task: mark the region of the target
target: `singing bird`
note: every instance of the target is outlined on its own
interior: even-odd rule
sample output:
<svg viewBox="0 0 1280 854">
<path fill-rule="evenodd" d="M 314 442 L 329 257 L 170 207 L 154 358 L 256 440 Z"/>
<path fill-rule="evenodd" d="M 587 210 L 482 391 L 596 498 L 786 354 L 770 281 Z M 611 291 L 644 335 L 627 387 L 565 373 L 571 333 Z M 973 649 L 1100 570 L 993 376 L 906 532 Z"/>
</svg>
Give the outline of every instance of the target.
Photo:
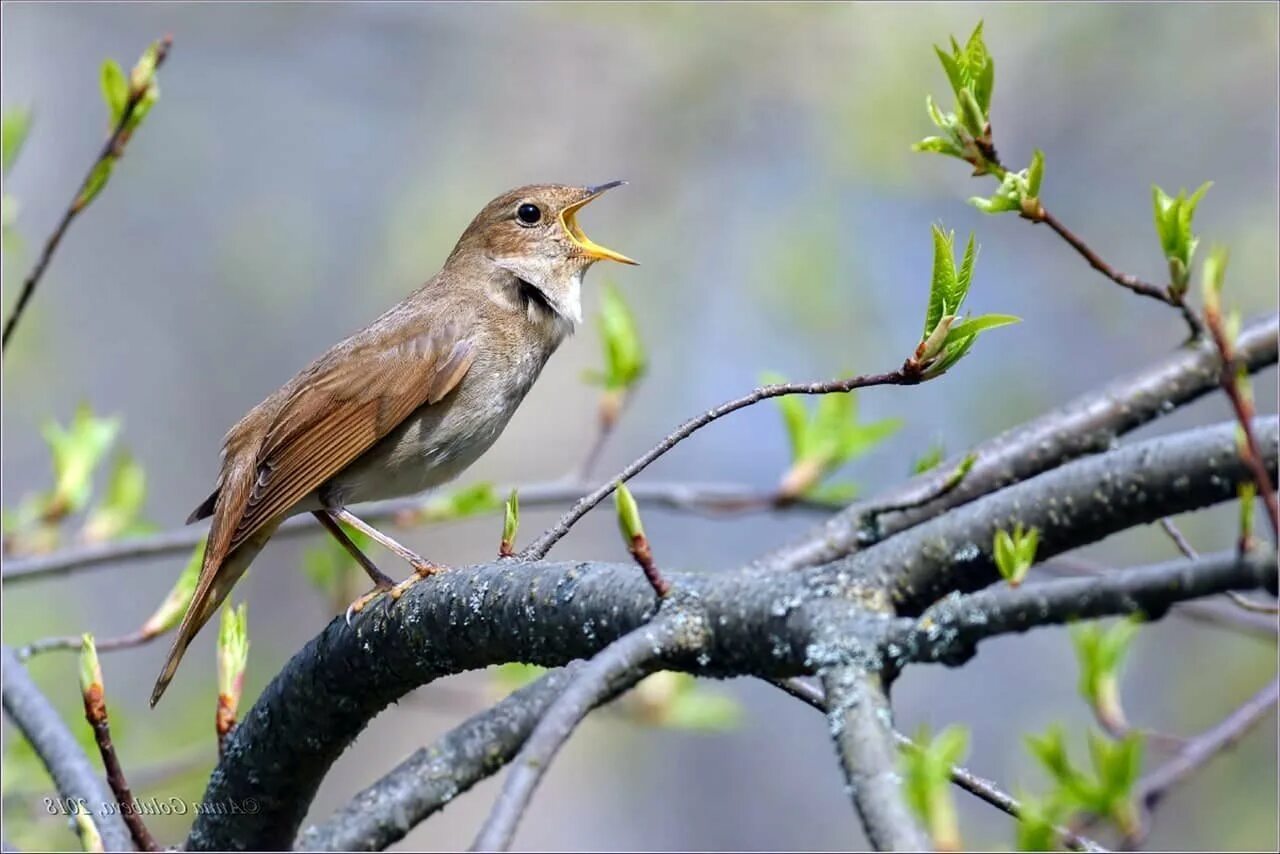
<svg viewBox="0 0 1280 854">
<path fill-rule="evenodd" d="M 216 488 L 187 521 L 213 517 L 198 583 L 150 699 L 154 707 L 173 677 L 184 652 L 285 518 L 311 511 L 372 578 L 375 588 L 352 603 L 348 616 L 384 591 L 396 599 L 410 584 L 441 569 L 354 516 L 347 505 L 416 493 L 449 481 L 471 465 L 497 439 L 556 348 L 582 320 L 581 287 L 585 271 L 598 260 L 637 263 L 588 239 L 575 219 L 581 208 L 622 181 L 593 186 L 531 185 L 512 190 L 489 202 L 468 226 L 437 275 L 369 325 L 340 342 L 246 414 L 225 436 Z M 398 585 L 382 572 L 344 535 L 339 520 L 359 529 L 409 563 L 415 572 Z"/>
</svg>

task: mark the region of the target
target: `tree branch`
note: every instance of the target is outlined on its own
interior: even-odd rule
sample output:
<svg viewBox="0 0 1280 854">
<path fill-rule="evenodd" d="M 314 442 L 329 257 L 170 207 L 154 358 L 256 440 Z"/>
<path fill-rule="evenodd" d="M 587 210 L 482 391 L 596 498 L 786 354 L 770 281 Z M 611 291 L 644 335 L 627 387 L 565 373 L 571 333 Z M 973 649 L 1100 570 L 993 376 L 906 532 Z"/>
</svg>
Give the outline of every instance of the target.
<svg viewBox="0 0 1280 854">
<path fill-rule="evenodd" d="M 40 577 L 92 569 L 124 561 L 189 553 L 205 536 L 204 526 L 176 529 L 158 534 L 58 550 L 49 554 L 24 557 L 7 557 L 0 572 L 6 584 Z M 643 504 L 678 511 L 723 515 L 762 510 L 829 514 L 830 506 L 819 502 L 803 501 L 775 507 L 770 493 L 732 484 L 664 482 L 642 482 L 632 486 L 632 494 Z M 565 502 L 579 499 L 592 488 L 589 484 L 560 481 L 517 486 L 522 508 L 561 507 Z M 365 504 L 359 516 L 369 522 L 394 520 L 423 509 L 426 499 L 415 496 Z M 309 534 L 321 529 L 310 513 L 286 519 L 273 538 Z M 495 494 L 504 495 L 513 487 L 495 487 Z"/>
<path fill-rule="evenodd" d="M 131 87 L 128 96 L 116 125 L 85 176 L 55 229 L 47 239 L 39 258 L 25 280 L 12 312 L 5 323 L 0 341 L 0 351 L 7 349 L 11 336 L 23 314 L 41 278 L 71 223 L 86 206 L 82 199 L 102 164 L 121 157 L 131 133 L 129 126 L 134 113 L 146 94 L 146 87 Z M 172 43 L 171 37 L 167 36 L 157 42 L 154 68 L 157 72 L 164 62 Z"/>
<path fill-rule="evenodd" d="M 1017 523 L 1041 529 L 1037 558 L 1045 559 L 1139 524 L 1151 523 L 1166 515 L 1185 512 L 1235 497 L 1236 482 L 1247 473 L 1235 447 L 1235 423 L 1227 423 L 1160 437 L 1073 462 L 970 503 L 836 563 L 847 571 L 889 584 L 900 611 L 914 612 L 949 592 L 974 590 L 999 579 L 992 554 L 994 533 L 1000 528 L 1011 530 Z M 1257 418 L 1254 428 L 1264 437 L 1262 450 L 1267 467 L 1276 471 L 1279 418 Z"/>
<path fill-rule="evenodd" d="M 261 809 L 251 816 L 198 815 L 187 844 L 191 848 L 281 847 L 290 844 L 321 780 L 331 765 L 375 714 L 405 693 L 440 676 L 511 660 L 554 666 L 590 654 L 651 618 L 655 604 L 651 588 L 630 565 L 502 562 L 451 570 L 413 588 L 393 607 L 373 611 L 352 630 L 339 618 L 301 650 L 273 680 L 235 732 L 205 794 L 208 801 L 253 798 Z M 870 607 L 886 598 L 878 585 L 894 582 L 897 569 L 961 586 L 995 578 L 994 569 L 974 559 L 952 569 L 956 549 L 980 530 L 1007 523 L 1009 495 L 1020 489 L 1020 507 L 1041 508 L 1045 542 L 1055 550 L 1073 547 L 1129 525 L 1235 497 L 1232 474 L 1240 469 L 1230 424 L 1157 439 L 1076 463 L 988 497 L 841 562 L 797 572 L 669 573 L 673 589 L 696 603 L 702 623 L 713 628 L 702 651 L 667 666 L 705 675 L 791 676 L 813 671 L 811 604 L 838 601 L 855 614 L 864 609 L 868 662 L 879 654 L 879 636 L 893 623 Z"/>
<path fill-rule="evenodd" d="M 953 784 L 1012 817 L 1020 818 L 1022 809 L 1020 802 L 999 787 L 996 783 L 973 772 L 963 766 L 953 764 L 948 773 Z M 826 698 L 823 691 L 803 680 L 794 678 L 783 680 L 769 680 L 771 684 L 811 706 L 825 712 Z M 1107 850 L 1090 838 L 1078 835 L 1064 827 L 1057 829 L 1062 841 L 1071 850 L 1101 852 Z M 918 745 L 907 736 L 895 730 L 894 739 L 899 748 L 906 750 L 919 750 Z"/>
<path fill-rule="evenodd" d="M 1110 449 L 1119 437 L 1217 388 L 1219 359 L 1211 342 L 1201 342 L 1179 349 L 1149 367 L 1083 395 L 1061 407 L 978 445 L 971 452 L 977 457 L 972 469 L 952 491 L 920 507 L 871 519 L 886 505 L 909 503 L 940 492 L 962 458 L 957 457 L 878 496 L 854 503 L 798 540 L 754 562 L 761 570 L 809 567 L 851 554 L 996 490 L 1027 479 L 1076 458 Z M 1274 314 L 1252 321 L 1240 334 L 1236 353 L 1241 363 L 1253 373 L 1277 362 L 1280 316 Z"/>
<path fill-rule="evenodd" d="M 1228 338 L 1220 313 L 1215 305 L 1206 305 L 1205 318 L 1220 358 L 1219 382 L 1230 403 L 1243 435 L 1243 441 L 1240 453 L 1257 488 L 1258 495 L 1263 501 L 1268 513 L 1272 545 L 1280 544 L 1280 507 L 1272 480 L 1262 460 L 1259 443 L 1252 427 L 1254 414 L 1252 401 L 1246 398 L 1237 381 L 1238 361 L 1233 344 Z"/>
<path fill-rule="evenodd" d="M 551 671 L 443 735 L 433 746 L 418 750 L 388 774 L 359 793 L 325 821 L 304 831 L 293 844 L 297 850 L 379 851 L 404 838 L 411 829 L 513 759 L 547 709 L 585 664 L 577 661 Z"/>
<path fill-rule="evenodd" d="M 32 746 L 52 778 L 60 797 L 75 803 L 82 802 L 88 806 L 94 823 L 107 849 L 114 851 L 132 850 L 132 839 L 117 810 L 108 810 L 115 802 L 85 754 L 54 708 L 40 691 L 8 645 L 0 648 L 3 706 L 8 717 Z"/>
<path fill-rule="evenodd" d="M 1154 810 L 1167 793 L 1216 756 L 1233 746 L 1280 701 L 1280 680 L 1273 679 L 1270 683 L 1215 726 L 1188 740 L 1174 758 L 1139 781 L 1137 788 L 1139 801 L 1148 810 Z"/>
<path fill-rule="evenodd" d="M 535 789 L 563 744 L 591 710 L 628 689 L 658 668 L 662 660 L 682 645 L 677 621 L 668 613 L 616 640 L 591 659 L 574 677 L 564 692 L 553 701 L 516 757 L 503 788 L 472 846 L 474 851 L 504 851 L 509 848 L 517 826 Z"/>
<path fill-rule="evenodd" d="M 1139 614 L 1148 619 L 1161 619 L 1173 603 L 1232 590 L 1277 586 L 1276 552 L 1257 550 L 1244 556 L 1232 551 L 1134 569 L 1093 578 L 1059 579 L 1017 587 L 999 586 L 968 595 L 953 594 L 927 609 L 918 620 L 899 620 L 886 634 L 884 645 L 887 658 L 896 663 L 939 662 L 954 666 L 972 657 L 976 644 L 986 638 L 1048 625 L 1109 616 Z"/>
<path fill-rule="evenodd" d="M 931 842 L 906 804 L 903 794 L 888 699 L 879 674 L 869 673 L 852 666 L 839 666 L 824 672 L 822 677 L 827 703 L 828 722 L 837 746 L 848 787 L 870 843 L 878 850 L 909 851 L 931 851 Z"/>
<path fill-rule="evenodd" d="M 567 563 L 522 564 L 500 560 L 488 565 L 453 569 L 409 590 L 394 607 L 373 610 L 350 628 L 339 617 L 310 642 L 273 679 L 229 739 L 225 754 L 210 778 L 206 801 L 253 798 L 260 808 L 254 815 L 198 815 L 186 846 L 191 849 L 279 848 L 290 844 L 327 769 L 380 710 L 409 691 L 442 676 L 499 663 L 518 661 L 554 666 L 598 652 L 606 644 L 647 622 L 656 610 L 653 590 L 631 564 Z M 777 608 L 780 600 L 800 602 L 813 594 L 801 572 L 745 584 L 742 575 L 673 573 L 674 602 L 693 610 L 703 625 L 715 626 L 702 649 L 672 662 L 677 669 L 715 675 L 794 675 L 805 671 L 804 626 L 796 612 Z"/>
<path fill-rule="evenodd" d="M 1280 626 L 1275 619 L 1247 612 L 1235 606 L 1222 601 L 1206 600 L 1195 600 L 1177 603 L 1171 610 L 1171 615 L 1234 631 L 1246 636 L 1254 637 L 1274 644 L 1280 631 Z M 1070 556 L 1056 558 L 1036 567 L 1041 571 L 1057 574 L 1094 577 L 1107 575 L 1118 571 Z M 1197 560 L 1200 554 L 1196 553 L 1192 557 Z"/>
<path fill-rule="evenodd" d="M 519 557 L 525 560 L 540 560 L 566 534 L 579 519 L 612 493 L 617 483 L 628 481 L 682 441 L 710 423 L 733 412 L 767 399 L 794 394 L 816 395 L 848 392 L 861 388 L 886 385 L 915 385 L 925 380 L 922 369 L 905 364 L 900 370 L 890 373 L 858 376 L 825 382 L 776 384 L 759 387 L 746 395 L 724 403 L 686 421 L 654 447 L 595 490 L 582 498 L 555 524 L 524 550 Z"/>
</svg>

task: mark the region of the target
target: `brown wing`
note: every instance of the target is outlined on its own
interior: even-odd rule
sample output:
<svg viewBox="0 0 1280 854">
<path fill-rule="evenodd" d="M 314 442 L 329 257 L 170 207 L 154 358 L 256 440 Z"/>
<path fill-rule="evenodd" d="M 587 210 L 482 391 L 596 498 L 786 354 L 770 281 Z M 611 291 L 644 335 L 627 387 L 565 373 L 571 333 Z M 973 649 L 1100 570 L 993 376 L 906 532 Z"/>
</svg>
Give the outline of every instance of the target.
<svg viewBox="0 0 1280 854">
<path fill-rule="evenodd" d="M 257 529 L 301 500 L 364 453 L 422 405 L 438 402 L 455 387 L 475 359 L 472 342 L 458 338 L 452 327 L 407 337 L 392 346 L 366 350 L 367 358 L 346 358 L 308 378 L 281 408 L 258 453 L 256 477 L 228 547 L 230 551 L 248 539 Z"/>
<path fill-rule="evenodd" d="M 294 381 L 283 402 L 270 413 L 265 402 L 228 434 L 219 485 L 212 500 L 213 519 L 197 588 L 152 695 L 153 707 L 172 677 L 186 647 L 223 600 L 278 522 L 278 517 L 360 456 L 421 406 L 438 402 L 456 387 L 475 359 L 474 345 L 452 324 L 442 323 L 427 331 L 383 333 L 329 353 Z"/>
</svg>

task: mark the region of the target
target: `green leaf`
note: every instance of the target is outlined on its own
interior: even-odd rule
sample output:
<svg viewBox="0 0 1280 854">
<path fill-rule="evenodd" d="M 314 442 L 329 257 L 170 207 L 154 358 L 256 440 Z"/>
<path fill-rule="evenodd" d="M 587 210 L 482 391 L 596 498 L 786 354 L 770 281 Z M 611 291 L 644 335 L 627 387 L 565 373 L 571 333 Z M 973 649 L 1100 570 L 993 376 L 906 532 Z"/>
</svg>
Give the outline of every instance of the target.
<svg viewBox="0 0 1280 854">
<path fill-rule="evenodd" d="M 499 498 L 492 482 L 482 481 L 457 489 L 452 492 L 428 500 L 416 515 L 419 520 L 425 522 L 451 521 L 495 511 L 504 506 L 503 500 Z"/>
<path fill-rule="evenodd" d="M 92 690 L 102 691 L 104 684 L 102 671 L 93 635 L 85 632 L 82 636 L 82 644 L 79 665 L 81 693 L 87 695 Z"/>
<path fill-rule="evenodd" d="M 51 515 L 60 516 L 80 511 L 87 504 L 91 492 L 93 475 L 118 435 L 121 421 L 117 418 L 97 418 L 86 403 L 78 407 L 69 428 L 64 428 L 51 420 L 42 429 L 42 434 L 50 448 L 55 476 L 55 487 L 47 502 L 46 511 Z"/>
<path fill-rule="evenodd" d="M 743 710 L 734 699 L 709 688 L 690 674 L 668 671 L 660 671 L 645 678 L 625 697 L 625 707 L 629 716 L 643 723 L 670 729 L 701 731 L 725 731 L 735 728 L 742 722 Z"/>
<path fill-rule="evenodd" d="M 114 59 L 107 58 L 101 68 L 100 83 L 102 95 L 110 116 L 112 128 L 118 124 L 124 112 L 129 96 L 129 86 L 122 68 Z"/>
<path fill-rule="evenodd" d="M 971 232 L 968 239 L 964 255 L 959 269 L 956 276 L 955 287 L 951 297 L 948 301 L 948 308 L 953 313 L 959 313 L 968 294 L 972 280 L 973 269 L 976 262 L 977 250 L 974 234 Z"/>
<path fill-rule="evenodd" d="M 615 505 L 618 522 L 625 544 L 629 547 L 637 537 L 644 537 L 644 531 L 637 503 L 630 491 L 621 480 L 615 490 Z"/>
<path fill-rule="evenodd" d="M 784 395 L 773 398 L 782 415 L 790 446 L 793 462 L 804 456 L 807 439 L 808 414 L 805 406 L 799 395 Z M 774 372 L 767 372 L 761 375 L 761 385 L 776 385 L 786 383 L 786 378 Z"/>
<path fill-rule="evenodd" d="M 1177 196 L 1170 196 L 1158 186 L 1153 185 L 1153 212 L 1156 231 L 1164 254 L 1169 264 L 1172 284 L 1177 291 L 1184 290 L 1198 240 L 1192 230 L 1193 217 L 1197 206 L 1213 182 L 1206 182 L 1188 197 L 1185 189 L 1180 190 Z"/>
<path fill-rule="evenodd" d="M 984 116 L 989 116 L 991 100 L 994 87 L 994 61 L 989 55 L 984 65 L 975 77 L 973 85 L 974 97 Z"/>
<path fill-rule="evenodd" d="M 1028 194 L 1032 197 L 1038 198 L 1043 177 L 1044 167 L 1044 156 L 1042 151 L 1038 148 L 1033 151 L 1033 155 L 1031 163 L 1027 171 L 1026 188 Z"/>
<path fill-rule="evenodd" d="M 143 53 L 131 72 L 129 84 L 133 91 L 140 91 L 152 87 L 155 81 L 155 73 L 160 47 L 160 42 L 152 42 Z"/>
<path fill-rule="evenodd" d="M 519 522 L 519 502 L 517 489 L 512 488 L 505 504 L 504 515 L 504 521 L 502 539 L 503 543 L 510 545 L 514 544 L 518 532 Z"/>
<path fill-rule="evenodd" d="M 248 637 L 247 616 L 247 602 L 234 607 L 229 603 L 223 607 L 217 647 L 218 681 L 219 695 L 232 701 L 230 705 L 233 710 L 242 692 L 250 645 Z"/>
<path fill-rule="evenodd" d="M 0 174 L 7 176 L 21 151 L 29 132 L 33 114 L 31 108 L 13 108 L 4 110 L 0 118 Z"/>
<path fill-rule="evenodd" d="M 1070 633 L 1079 668 L 1078 690 L 1081 696 L 1093 709 L 1099 720 L 1114 731 L 1125 728 L 1125 720 L 1119 697 L 1119 679 L 1124 659 L 1141 623 L 1136 618 L 1120 621 L 1105 629 L 1096 622 L 1072 626 Z"/>
<path fill-rule="evenodd" d="M 1023 581 L 1030 568 L 1034 565 L 1039 539 L 1039 531 L 1035 526 L 1026 531 L 1019 521 L 1012 532 L 1001 529 L 996 530 L 993 540 L 993 557 L 1000 575 L 1012 586 L 1017 586 Z"/>
<path fill-rule="evenodd" d="M 506 692 L 514 691 L 531 683 L 546 672 L 546 668 L 536 665 L 517 662 L 512 662 L 490 668 L 489 673 L 499 689 Z"/>
<path fill-rule="evenodd" d="M 1053 798 L 1041 800 L 1031 795 L 1023 793 L 1019 798 L 1021 806 L 1018 819 L 1017 844 L 1019 850 L 1035 852 L 1062 850 L 1062 844 L 1056 828 L 1066 823 L 1068 811 L 1066 807 L 1059 799 Z"/>
<path fill-rule="evenodd" d="M 1216 312 L 1220 311 L 1220 299 L 1225 279 L 1225 274 L 1229 258 L 1229 252 L 1225 246 L 1215 245 L 1211 249 L 1203 264 L 1202 275 L 1203 298 L 1206 308 Z"/>
<path fill-rule="evenodd" d="M 959 850 L 959 834 L 951 792 L 950 774 L 952 766 L 961 761 L 967 751 L 969 735 L 966 729 L 956 726 L 949 726 L 932 739 L 924 728 L 917 735 L 914 746 L 903 751 L 900 758 L 904 792 L 910 805 L 928 829 L 936 848 L 940 850 Z"/>
<path fill-rule="evenodd" d="M 207 536 L 194 549 L 176 583 L 156 610 L 143 625 L 142 634 L 151 637 L 164 633 L 176 627 L 183 616 L 194 595 L 203 561 L 207 542 Z"/>
<path fill-rule="evenodd" d="M 986 130 L 986 123 L 985 116 L 972 91 L 967 89 L 961 91 L 958 98 L 959 110 L 959 115 L 965 127 L 974 138 L 982 137 Z"/>
<path fill-rule="evenodd" d="M 123 451 L 116 456 L 103 499 L 91 512 L 83 527 L 83 536 L 89 542 L 100 542 L 113 539 L 136 529 L 146 496 L 146 475 L 142 467 L 130 453 Z"/>
<path fill-rule="evenodd" d="M 935 51 L 943 67 L 953 91 L 958 95 L 965 87 L 964 73 L 961 69 L 958 59 L 935 45 Z"/>
<path fill-rule="evenodd" d="M 82 210 L 93 201 L 106 185 L 111 175 L 115 162 L 114 158 L 108 157 L 97 162 L 73 204 L 76 210 Z"/>
<path fill-rule="evenodd" d="M 912 474 L 921 474 L 934 468 L 940 464 L 944 458 L 945 450 L 944 446 L 939 442 L 935 442 L 926 452 L 916 459 L 912 465 Z"/>
<path fill-rule="evenodd" d="M 975 317 L 966 317 L 953 324 L 948 335 L 948 343 L 954 340 L 976 335 L 994 328 L 1020 323 L 1022 319 L 1014 315 L 997 314 L 986 314 Z"/>
<path fill-rule="evenodd" d="M 827 482 L 817 485 L 804 493 L 804 498 L 809 501 L 829 505 L 835 508 L 843 507 L 858 497 L 860 490 L 857 484 L 852 482 Z"/>
<path fill-rule="evenodd" d="M 922 152 L 930 152 L 943 154 L 964 159 L 964 151 L 948 138 L 933 136 L 924 139 L 912 145 L 912 150 Z"/>
<path fill-rule="evenodd" d="M 935 224 L 932 228 L 934 251 L 930 293 L 925 325 L 922 336 L 927 338 L 950 308 L 947 304 L 948 297 L 956 288 L 956 272 L 953 254 L 954 232 L 945 232 Z"/>
<path fill-rule="evenodd" d="M 599 318 L 605 365 L 604 371 L 592 373 L 592 380 L 610 390 L 627 390 L 642 378 L 647 369 L 647 359 L 637 331 L 632 313 L 615 287 L 609 285 L 604 288 Z"/>
</svg>

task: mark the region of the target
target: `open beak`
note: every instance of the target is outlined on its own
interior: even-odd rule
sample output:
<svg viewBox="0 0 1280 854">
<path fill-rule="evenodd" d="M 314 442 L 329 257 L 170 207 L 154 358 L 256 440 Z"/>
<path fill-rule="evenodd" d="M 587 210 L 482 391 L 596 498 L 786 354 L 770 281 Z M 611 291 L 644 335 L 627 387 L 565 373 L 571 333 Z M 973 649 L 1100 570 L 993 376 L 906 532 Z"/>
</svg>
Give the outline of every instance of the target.
<svg viewBox="0 0 1280 854">
<path fill-rule="evenodd" d="M 612 250 L 596 244 L 586 236 L 576 221 L 577 212 L 608 190 L 626 183 L 625 181 L 615 181 L 587 188 L 587 197 L 564 208 L 560 214 L 561 224 L 575 245 L 588 257 L 594 260 L 611 260 L 630 265 L 638 265 L 638 262 Z"/>
</svg>

